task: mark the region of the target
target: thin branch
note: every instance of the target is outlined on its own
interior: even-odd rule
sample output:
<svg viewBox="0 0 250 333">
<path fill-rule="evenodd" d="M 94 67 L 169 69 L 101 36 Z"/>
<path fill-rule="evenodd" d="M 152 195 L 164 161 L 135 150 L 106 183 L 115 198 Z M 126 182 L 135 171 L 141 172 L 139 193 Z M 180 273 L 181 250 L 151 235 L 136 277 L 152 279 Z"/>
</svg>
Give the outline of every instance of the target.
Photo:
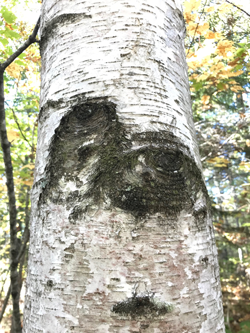
<svg viewBox="0 0 250 333">
<path fill-rule="evenodd" d="M 28 144 L 31 148 L 32 148 L 32 147 L 29 142 L 25 135 L 24 134 L 20 126 L 15 113 L 13 109 L 14 108 L 11 108 L 7 102 L 6 103 L 11 110 L 15 121 L 18 128 L 23 138 Z"/>
<path fill-rule="evenodd" d="M 17 263 L 21 262 L 20 263 L 18 276 L 19 280 L 19 298 L 22 285 L 22 271 L 24 262 L 25 252 L 29 238 L 29 195 L 30 187 L 28 187 L 26 194 L 25 214 L 25 227 L 24 232 L 22 238 L 22 245 L 19 251 L 19 253 L 16 259 Z M 11 290 L 11 283 L 5 298 L 3 306 L 0 313 L 0 323 L 2 319 L 10 296 Z"/>
<path fill-rule="evenodd" d="M 11 289 L 13 304 L 13 313 L 16 319 L 14 324 L 17 329 L 16 331 L 17 333 L 21 332 L 21 325 L 19 305 L 18 280 L 17 265 L 15 262 L 18 252 L 17 246 L 18 246 L 17 234 L 16 221 L 17 214 L 15 193 L 12 161 L 11 159 L 10 144 L 8 140 L 7 133 L 5 116 L 4 101 L 4 81 L 3 70 L 0 70 L 0 131 L 1 143 L 5 168 L 7 190 L 8 194 L 9 217 L 10 229 L 10 267 L 11 285 Z"/>
<path fill-rule="evenodd" d="M 11 292 L 11 286 L 10 284 L 8 291 L 4 300 L 4 301 L 0 314 L 0 323 L 2 319 L 6 309 L 9 299 Z"/>
<path fill-rule="evenodd" d="M 21 247 L 17 258 L 16 261 L 21 263 L 21 262 L 24 257 L 25 252 L 27 244 L 29 240 L 29 230 L 27 230 L 26 233 L 24 231 L 24 237 L 23 243 Z M 11 290 L 11 283 L 10 285 L 4 301 L 3 306 L 0 313 L 0 322 L 1 322 L 10 296 Z M 21 284 L 22 286 L 21 280 L 22 268 L 23 264 L 22 262 L 22 266 L 20 263 L 19 274 L 18 273 L 19 282 L 19 292 L 20 294 Z"/>
<path fill-rule="evenodd" d="M 186 57 L 187 57 L 190 51 L 190 50 L 195 38 L 197 30 L 199 26 L 201 18 L 204 13 L 207 2 L 207 0 L 206 0 L 205 5 L 204 3 L 203 9 L 199 18 L 199 22 L 197 24 L 192 40 L 189 46 L 188 51 Z"/>
<path fill-rule="evenodd" d="M 4 62 L 0 64 L 0 70 L 3 71 L 22 53 L 24 51 L 33 43 L 38 42 L 38 41 L 36 38 L 37 33 L 40 25 L 40 16 L 39 18 L 34 29 L 32 33 L 20 48 L 15 52 Z"/>
<path fill-rule="evenodd" d="M 243 12 L 248 16 L 250 17 L 250 14 L 241 8 L 231 2 L 227 0 L 226 1 L 226 2 L 232 5 L 238 9 L 239 10 Z"/>
</svg>

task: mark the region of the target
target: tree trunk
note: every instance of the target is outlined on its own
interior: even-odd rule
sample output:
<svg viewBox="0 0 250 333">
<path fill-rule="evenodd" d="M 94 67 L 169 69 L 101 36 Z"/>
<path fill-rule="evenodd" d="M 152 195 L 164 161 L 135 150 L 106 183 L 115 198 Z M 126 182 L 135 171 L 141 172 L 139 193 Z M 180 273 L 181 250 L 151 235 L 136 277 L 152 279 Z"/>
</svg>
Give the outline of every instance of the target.
<svg viewBox="0 0 250 333">
<path fill-rule="evenodd" d="M 93 1 L 43 0 L 40 30 L 42 63 L 41 104 L 35 180 L 32 193 L 31 238 L 24 324 L 24 332 L 98 332 L 211 333 L 224 332 L 224 325 L 217 257 L 207 193 L 202 175 L 193 122 L 183 40 L 185 28 L 179 0 L 154 1 L 134 0 L 99 0 Z"/>
</svg>

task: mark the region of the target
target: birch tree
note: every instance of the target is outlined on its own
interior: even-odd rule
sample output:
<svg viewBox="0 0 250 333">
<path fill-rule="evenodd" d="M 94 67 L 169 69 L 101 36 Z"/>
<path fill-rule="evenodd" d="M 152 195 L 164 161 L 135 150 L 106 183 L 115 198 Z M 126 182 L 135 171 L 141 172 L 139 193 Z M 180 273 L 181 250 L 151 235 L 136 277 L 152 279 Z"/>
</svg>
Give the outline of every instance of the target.
<svg viewBox="0 0 250 333">
<path fill-rule="evenodd" d="M 224 333 L 224 324 L 217 256 L 207 192 L 204 183 L 194 130 L 183 40 L 185 29 L 180 0 L 95 0 L 89 1 L 43 0 L 40 26 L 42 66 L 41 81 L 41 98 L 35 180 L 32 192 L 31 235 L 24 320 L 24 332 L 91 332 Z"/>
</svg>

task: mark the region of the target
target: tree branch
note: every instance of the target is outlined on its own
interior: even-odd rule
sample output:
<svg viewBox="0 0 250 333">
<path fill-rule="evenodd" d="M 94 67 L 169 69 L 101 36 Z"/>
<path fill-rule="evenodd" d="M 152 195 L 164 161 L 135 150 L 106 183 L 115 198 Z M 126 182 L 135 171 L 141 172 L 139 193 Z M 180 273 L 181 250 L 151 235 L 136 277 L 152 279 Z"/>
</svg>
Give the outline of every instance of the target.
<svg viewBox="0 0 250 333">
<path fill-rule="evenodd" d="M 24 51 L 33 43 L 38 41 L 36 38 L 37 33 L 40 25 L 40 16 L 39 18 L 34 29 L 32 33 L 21 47 L 15 52 L 4 62 L 0 64 L 0 71 L 4 71 L 20 54 Z"/>
<path fill-rule="evenodd" d="M 28 209 L 29 201 L 29 192 L 30 188 L 27 189 L 26 198 L 25 217 L 25 227 L 22 239 L 23 243 L 21 247 L 18 255 L 16 259 L 17 263 L 21 262 L 20 263 L 19 272 L 19 295 L 21 290 L 22 284 L 21 277 L 22 279 L 22 270 L 24 258 L 25 251 L 29 240 L 29 207 Z M 11 283 L 10 285 L 4 301 L 3 306 L 0 313 L 0 322 L 1 322 L 11 293 Z"/>
<path fill-rule="evenodd" d="M 2 319 L 6 309 L 9 299 L 11 292 L 11 285 L 10 285 L 6 296 L 4 300 L 4 301 L 0 314 L 0 323 Z"/>
<path fill-rule="evenodd" d="M 29 142 L 25 135 L 24 134 L 21 128 L 16 115 L 13 109 L 14 108 L 11 108 L 8 104 L 7 102 L 8 107 L 11 109 L 14 119 L 19 130 L 23 138 L 28 144 L 31 148 L 32 148 L 32 147 Z"/>
<path fill-rule="evenodd" d="M 232 5 L 238 9 L 239 10 L 243 12 L 250 17 L 250 14 L 236 5 L 231 2 L 227 0 L 226 1 L 226 2 Z"/>
<path fill-rule="evenodd" d="M 204 13 L 207 2 L 207 0 L 206 1 L 203 7 L 202 12 L 199 18 L 199 22 L 197 23 L 195 31 L 191 42 L 188 49 L 186 57 L 188 56 L 192 45 L 194 42 L 196 34 L 197 31 L 200 23 L 201 18 Z"/>
</svg>

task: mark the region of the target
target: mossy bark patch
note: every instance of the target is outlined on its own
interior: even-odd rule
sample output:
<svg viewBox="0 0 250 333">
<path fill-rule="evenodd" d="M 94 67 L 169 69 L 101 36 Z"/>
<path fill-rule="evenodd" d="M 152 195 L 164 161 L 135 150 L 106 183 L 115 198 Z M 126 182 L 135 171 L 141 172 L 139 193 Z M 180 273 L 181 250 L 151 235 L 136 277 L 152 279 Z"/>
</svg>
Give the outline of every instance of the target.
<svg viewBox="0 0 250 333">
<path fill-rule="evenodd" d="M 70 207 L 73 202 L 80 203 L 87 201 L 95 205 L 100 204 L 108 198 L 114 206 L 130 212 L 137 217 L 142 217 L 148 214 L 163 213 L 171 220 L 176 220 L 180 211 L 184 209 L 191 211 L 197 198 L 197 193 L 202 191 L 207 196 L 201 172 L 190 155 L 187 147 L 181 143 L 179 139 L 171 133 L 166 131 L 156 132 L 146 132 L 131 135 L 125 125 L 120 122 L 117 116 L 115 104 L 101 99 L 100 101 L 90 101 L 73 107 L 70 113 L 63 118 L 60 125 L 56 131 L 51 146 L 51 157 L 47 170 L 49 182 L 45 190 L 50 191 L 50 199 L 61 200 Z M 59 182 L 63 176 L 64 182 L 73 181 L 78 188 L 67 195 L 60 195 Z M 96 162 L 91 164 L 91 170 L 88 174 L 87 181 L 88 186 L 83 189 L 83 174 L 91 159 Z M 75 208 L 70 217 L 72 221 L 78 218 L 81 213 L 82 204 Z M 197 214 L 197 221 L 201 219 Z"/>
<path fill-rule="evenodd" d="M 152 297 L 146 295 L 140 296 L 134 295 L 133 297 L 129 298 L 125 301 L 119 302 L 112 307 L 111 311 L 117 314 L 125 316 L 129 316 L 133 318 L 138 317 L 155 317 L 162 316 L 166 314 L 171 312 L 173 309 L 171 305 L 166 303 L 158 302 Z"/>
</svg>

